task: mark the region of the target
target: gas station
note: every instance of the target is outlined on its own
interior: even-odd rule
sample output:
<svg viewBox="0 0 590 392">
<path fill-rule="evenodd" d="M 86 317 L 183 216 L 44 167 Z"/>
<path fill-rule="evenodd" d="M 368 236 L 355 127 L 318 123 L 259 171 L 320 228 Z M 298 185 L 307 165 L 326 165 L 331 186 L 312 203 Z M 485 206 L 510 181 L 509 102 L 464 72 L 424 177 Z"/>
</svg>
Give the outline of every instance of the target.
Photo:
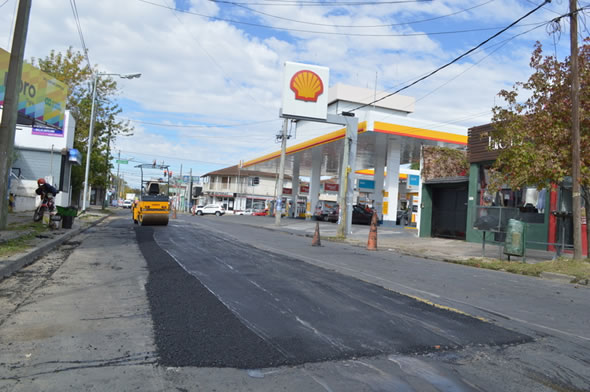
<svg viewBox="0 0 590 392">
<path fill-rule="evenodd" d="M 295 206 L 300 197 L 299 177 L 309 177 L 309 192 L 306 199 L 305 217 L 310 220 L 320 195 L 320 180 L 327 177 L 338 177 L 339 193 L 349 207 L 357 201 L 359 192 L 364 192 L 374 208 L 382 225 L 391 226 L 396 225 L 400 186 L 400 166 L 420 160 L 422 146 L 431 145 L 463 149 L 467 144 L 467 128 L 446 124 L 438 124 L 409 117 L 414 110 L 415 99 L 409 96 L 392 95 L 374 90 L 338 84 L 325 91 L 323 86 L 327 86 L 329 73 L 322 67 L 293 63 L 286 63 L 284 78 L 282 117 L 295 123 L 297 138 L 306 140 L 285 148 L 284 173 L 292 176 L 292 193 L 284 196 Z M 243 162 L 243 168 L 268 172 L 277 172 L 280 164 L 281 150 Z M 296 79 L 306 72 L 316 75 L 315 79 L 323 77 L 321 89 L 315 88 L 316 100 L 303 97 L 297 91 Z M 407 178 L 419 193 L 414 202 L 421 200 L 421 180 L 414 173 Z M 346 233 L 350 233 L 350 213 L 344 226 Z M 420 207 L 418 208 L 416 221 L 419 226 Z M 296 110 L 289 109 L 292 102 L 297 106 Z M 318 124 L 323 132 L 318 136 Z M 322 72 L 315 72 L 318 67 Z"/>
</svg>

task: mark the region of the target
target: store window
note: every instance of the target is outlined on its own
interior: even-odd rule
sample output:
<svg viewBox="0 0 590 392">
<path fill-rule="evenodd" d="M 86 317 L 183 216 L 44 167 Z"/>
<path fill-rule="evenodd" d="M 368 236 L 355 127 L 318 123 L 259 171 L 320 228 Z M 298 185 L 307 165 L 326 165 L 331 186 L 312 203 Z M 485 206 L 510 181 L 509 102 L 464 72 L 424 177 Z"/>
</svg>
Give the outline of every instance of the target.
<svg viewBox="0 0 590 392">
<path fill-rule="evenodd" d="M 544 223 L 545 217 L 545 210 L 549 193 L 547 189 L 543 189 L 539 190 L 535 187 L 529 186 L 514 190 L 504 186 L 499 192 L 492 192 L 488 190 L 489 178 L 489 167 L 481 167 L 478 186 L 478 196 L 477 205 L 481 207 L 499 207 L 505 212 L 504 216 L 514 218 L 529 223 Z"/>
</svg>

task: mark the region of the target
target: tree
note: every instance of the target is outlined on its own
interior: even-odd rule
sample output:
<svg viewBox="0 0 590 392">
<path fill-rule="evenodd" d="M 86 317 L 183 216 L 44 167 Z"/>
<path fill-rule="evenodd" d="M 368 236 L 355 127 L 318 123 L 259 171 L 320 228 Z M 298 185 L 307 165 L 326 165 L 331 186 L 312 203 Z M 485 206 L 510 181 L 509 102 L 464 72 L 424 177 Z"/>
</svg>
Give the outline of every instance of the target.
<svg viewBox="0 0 590 392">
<path fill-rule="evenodd" d="M 32 64 L 69 86 L 66 107 L 76 120 L 74 147 L 80 151 L 85 162 L 86 158 L 92 99 L 93 74 L 99 72 L 96 65 L 93 71 L 85 62 L 86 58 L 80 51 L 74 51 L 70 46 L 64 54 L 52 50 L 48 56 L 42 59 L 32 59 Z M 107 183 L 106 173 L 110 172 L 111 164 L 107 149 L 110 140 L 117 135 L 129 134 L 133 129 L 127 121 L 120 121 L 115 118 L 122 110 L 114 100 L 114 98 L 118 92 L 117 83 L 111 78 L 107 76 L 102 76 L 98 79 L 95 106 L 95 122 L 89 174 L 89 183 L 94 186 L 106 187 Z M 72 167 L 72 186 L 74 195 L 78 195 L 83 187 L 84 175 L 84 165 Z"/>
<path fill-rule="evenodd" d="M 552 184 L 561 184 L 572 172 L 571 137 L 571 70 L 569 57 L 560 63 L 554 56 L 543 56 L 542 46 L 537 42 L 529 64 L 533 71 L 527 82 L 517 82 L 511 91 L 501 90 L 498 95 L 506 101 L 507 107 L 493 107 L 493 141 L 503 147 L 493 167 L 490 185 L 492 189 L 498 189 L 505 183 L 515 190 L 524 186 L 536 186 L 540 189 Z M 586 221 L 590 223 L 590 40 L 586 39 L 579 52 L 580 108 L 581 162 L 581 186 L 585 203 Z M 526 96 L 523 101 L 519 101 L 519 94 Z M 590 245 L 590 230 L 587 230 L 587 238 Z"/>
</svg>

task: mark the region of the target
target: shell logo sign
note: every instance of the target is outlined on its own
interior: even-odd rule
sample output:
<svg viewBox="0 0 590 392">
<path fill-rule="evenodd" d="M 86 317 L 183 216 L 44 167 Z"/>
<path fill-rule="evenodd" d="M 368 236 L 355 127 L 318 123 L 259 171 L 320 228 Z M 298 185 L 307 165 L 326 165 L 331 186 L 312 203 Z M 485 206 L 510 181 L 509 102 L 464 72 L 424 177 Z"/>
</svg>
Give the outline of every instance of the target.
<svg viewBox="0 0 590 392">
<path fill-rule="evenodd" d="M 283 78 L 282 101 L 282 105 L 281 112 L 283 117 L 287 118 L 308 119 L 312 120 L 317 119 L 326 120 L 327 114 L 328 95 L 326 91 L 329 85 L 329 68 L 320 66 L 290 62 L 285 62 Z"/>
<path fill-rule="evenodd" d="M 324 87 L 321 79 L 315 72 L 308 70 L 298 71 L 291 79 L 290 88 L 295 94 L 295 99 L 300 100 L 313 102 L 317 102 L 318 96 L 324 92 Z"/>
</svg>

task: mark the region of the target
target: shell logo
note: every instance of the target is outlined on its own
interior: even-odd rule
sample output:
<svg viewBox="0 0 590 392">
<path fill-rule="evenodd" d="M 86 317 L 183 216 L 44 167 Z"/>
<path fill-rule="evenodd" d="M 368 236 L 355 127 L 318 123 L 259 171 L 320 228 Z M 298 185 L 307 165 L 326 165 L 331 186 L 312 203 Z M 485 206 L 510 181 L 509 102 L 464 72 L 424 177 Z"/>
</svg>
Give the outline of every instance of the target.
<svg viewBox="0 0 590 392">
<path fill-rule="evenodd" d="M 294 74 L 290 82 L 290 88 L 295 94 L 295 99 L 310 102 L 317 102 L 318 97 L 324 92 L 324 87 L 321 78 L 315 73 L 309 70 L 303 70 Z"/>
</svg>

